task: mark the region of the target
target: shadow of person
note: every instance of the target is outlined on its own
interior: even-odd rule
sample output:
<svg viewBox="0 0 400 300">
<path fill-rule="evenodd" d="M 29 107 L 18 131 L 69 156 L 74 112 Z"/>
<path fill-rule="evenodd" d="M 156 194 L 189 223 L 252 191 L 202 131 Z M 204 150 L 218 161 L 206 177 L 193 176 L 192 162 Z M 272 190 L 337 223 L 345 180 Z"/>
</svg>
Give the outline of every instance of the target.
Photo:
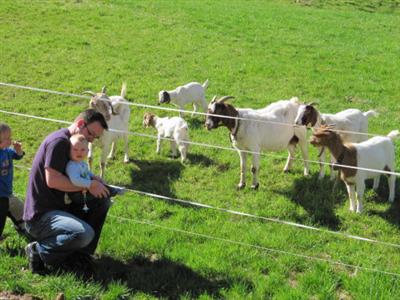
<svg viewBox="0 0 400 300">
<path fill-rule="evenodd" d="M 96 262 L 95 273 L 92 280 L 101 283 L 106 289 L 109 283 L 118 281 L 126 284 L 128 288 L 134 292 L 141 292 L 152 295 L 156 297 L 170 299 L 178 299 L 185 295 L 191 298 L 196 298 L 203 294 L 209 295 L 215 298 L 223 298 L 219 290 L 230 287 L 234 281 L 233 279 L 208 279 L 200 275 L 184 265 L 167 259 L 136 257 L 126 262 L 107 256 L 102 256 Z"/>
<path fill-rule="evenodd" d="M 307 213 L 309 217 L 297 216 L 297 221 L 303 223 L 306 221 L 325 226 L 332 230 L 338 230 L 340 226 L 340 220 L 335 212 L 335 206 L 344 203 L 347 199 L 347 193 L 340 187 L 333 188 L 334 183 L 327 178 L 321 179 L 323 180 L 318 179 L 318 174 L 314 174 L 312 177 L 302 177 L 294 179 L 291 189 L 285 190 L 277 190 L 276 192 L 284 195 L 289 198 L 298 205 L 302 206 Z"/>
</svg>

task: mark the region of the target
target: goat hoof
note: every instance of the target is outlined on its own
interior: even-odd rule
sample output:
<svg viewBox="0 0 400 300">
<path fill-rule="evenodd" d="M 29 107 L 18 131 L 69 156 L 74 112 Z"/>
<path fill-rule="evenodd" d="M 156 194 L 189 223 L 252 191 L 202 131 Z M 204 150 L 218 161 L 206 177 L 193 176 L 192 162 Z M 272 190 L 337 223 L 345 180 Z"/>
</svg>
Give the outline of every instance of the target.
<svg viewBox="0 0 400 300">
<path fill-rule="evenodd" d="M 245 185 L 244 183 L 242 184 L 241 182 L 239 185 L 238 183 L 237 189 L 240 190 L 244 189 Z"/>
<path fill-rule="evenodd" d="M 126 164 L 130 162 L 129 158 L 128 160 L 124 160 L 124 164 L 125 162 Z"/>
<path fill-rule="evenodd" d="M 251 186 L 251 189 L 256 190 L 258 190 L 259 186 L 259 183 L 256 184 Z"/>
<path fill-rule="evenodd" d="M 284 169 L 283 172 L 287 174 L 291 172 L 290 171 L 289 169 Z"/>
</svg>

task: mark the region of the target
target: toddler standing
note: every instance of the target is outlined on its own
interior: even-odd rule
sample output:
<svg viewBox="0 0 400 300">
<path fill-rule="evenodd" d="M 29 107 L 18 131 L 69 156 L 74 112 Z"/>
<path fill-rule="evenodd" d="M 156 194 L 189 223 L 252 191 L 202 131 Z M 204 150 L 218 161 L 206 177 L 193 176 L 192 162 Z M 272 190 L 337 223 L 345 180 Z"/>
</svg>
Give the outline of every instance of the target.
<svg viewBox="0 0 400 300">
<path fill-rule="evenodd" d="M 11 128 L 6 124 L 0 122 L 0 240 L 3 240 L 2 235 L 9 210 L 9 199 L 12 195 L 13 171 L 13 159 L 20 160 L 24 155 L 21 143 L 11 140 L 12 135 Z M 13 144 L 13 148 L 9 147 Z"/>
</svg>

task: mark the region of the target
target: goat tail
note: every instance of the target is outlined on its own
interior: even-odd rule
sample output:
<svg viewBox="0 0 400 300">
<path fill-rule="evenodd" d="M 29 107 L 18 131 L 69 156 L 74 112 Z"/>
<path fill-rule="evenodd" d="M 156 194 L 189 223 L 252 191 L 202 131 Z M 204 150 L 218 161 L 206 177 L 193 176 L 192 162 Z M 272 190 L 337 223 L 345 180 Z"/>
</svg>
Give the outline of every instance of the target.
<svg viewBox="0 0 400 300">
<path fill-rule="evenodd" d="M 376 111 L 372 110 L 370 110 L 368 111 L 363 113 L 363 115 L 367 117 L 368 119 L 370 116 L 375 117 L 379 115 Z"/>
<path fill-rule="evenodd" d="M 202 87 L 203 85 L 204 90 L 207 89 L 207 88 L 209 84 L 208 78 L 203 84 Z"/>
<path fill-rule="evenodd" d="M 390 132 L 387 136 L 392 140 L 395 140 L 393 139 L 398 138 L 399 134 L 400 134 L 399 131 L 400 130 L 394 130 Z"/>
<path fill-rule="evenodd" d="M 126 82 L 123 82 L 121 90 L 121 94 L 120 96 L 125 99 L 126 95 L 126 85 L 127 87 Z"/>
</svg>

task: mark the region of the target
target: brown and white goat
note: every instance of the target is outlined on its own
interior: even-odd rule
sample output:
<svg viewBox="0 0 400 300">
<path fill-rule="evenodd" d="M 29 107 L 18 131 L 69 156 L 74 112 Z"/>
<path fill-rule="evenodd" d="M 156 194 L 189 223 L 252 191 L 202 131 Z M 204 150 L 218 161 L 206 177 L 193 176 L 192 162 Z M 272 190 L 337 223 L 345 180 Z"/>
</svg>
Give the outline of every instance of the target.
<svg viewBox="0 0 400 300">
<path fill-rule="evenodd" d="M 126 93 L 126 86 L 125 82 L 122 86 L 120 96 L 113 96 L 107 97 L 104 86 L 101 93 L 85 92 L 92 96 L 89 105 L 89 107 L 103 114 L 107 122 L 109 130 L 104 132 L 97 143 L 97 141 L 94 143 L 100 146 L 102 150 L 100 168 L 101 166 L 100 175 L 103 179 L 105 171 L 106 158 L 113 159 L 115 156 L 115 144 L 119 138 L 123 138 L 124 142 L 124 163 L 129 162 L 129 149 L 128 140 L 129 120 L 131 111 L 128 103 L 125 99 Z M 89 147 L 88 160 L 90 168 L 92 169 L 92 165 L 94 144 L 89 142 Z"/>
<path fill-rule="evenodd" d="M 313 145 L 328 148 L 336 160 L 337 164 L 349 166 L 356 168 L 348 168 L 341 166 L 334 166 L 334 168 L 339 170 L 341 179 L 345 182 L 350 200 L 350 211 L 355 211 L 361 214 L 363 206 L 362 203 L 366 179 L 373 178 L 374 182 L 373 188 L 377 189 L 379 184 L 379 180 L 381 173 L 375 172 L 370 170 L 380 170 L 393 172 L 395 165 L 395 154 L 393 141 L 399 134 L 398 130 L 391 131 L 386 137 L 381 136 L 377 136 L 360 143 L 350 143 L 344 144 L 340 135 L 333 130 L 330 126 L 323 125 L 314 132 L 310 142 Z M 388 200 L 393 203 L 395 194 L 395 175 L 390 174 L 388 179 L 389 191 L 389 195 Z M 364 168 L 358 170 L 356 167 Z"/>
<path fill-rule="evenodd" d="M 315 104 L 311 103 L 309 104 L 304 104 L 300 105 L 295 121 L 295 125 L 303 125 L 310 127 L 314 130 L 318 129 L 322 124 L 335 124 L 335 128 L 338 132 L 345 143 L 350 142 L 361 142 L 367 139 L 366 133 L 368 132 L 368 121 L 369 117 L 378 115 L 375 111 L 371 110 L 364 112 L 357 109 L 349 109 L 333 114 L 320 113 L 315 107 Z M 319 178 L 322 179 L 325 175 L 325 163 L 324 165 L 326 155 L 324 147 L 319 152 L 320 169 Z M 331 180 L 335 179 L 335 175 L 331 166 L 330 178 Z M 335 163 L 332 157 L 331 158 L 331 163 Z M 363 133 L 365 134 L 358 134 Z"/>
<path fill-rule="evenodd" d="M 290 100 L 283 100 L 273 103 L 262 109 L 236 109 L 230 104 L 224 102 L 233 97 L 229 96 L 224 96 L 217 101 L 215 96 L 209 105 L 205 123 L 205 125 L 209 131 L 222 125 L 228 128 L 233 147 L 237 149 L 240 157 L 240 181 L 238 185 L 239 190 L 245 186 L 247 152 L 252 152 L 252 166 L 251 170 L 253 177 L 252 188 L 257 189 L 259 185 L 258 178 L 260 154 L 261 151 L 277 151 L 288 149 L 289 155 L 284 170 L 286 172 L 290 170 L 295 153 L 295 145 L 299 144 L 304 162 L 304 175 L 308 175 L 309 171 L 308 162 L 308 142 L 306 138 L 306 128 L 293 126 L 297 111 L 300 104 L 297 98 L 293 98 Z M 234 118 L 227 118 L 223 116 L 232 117 Z"/>
</svg>

